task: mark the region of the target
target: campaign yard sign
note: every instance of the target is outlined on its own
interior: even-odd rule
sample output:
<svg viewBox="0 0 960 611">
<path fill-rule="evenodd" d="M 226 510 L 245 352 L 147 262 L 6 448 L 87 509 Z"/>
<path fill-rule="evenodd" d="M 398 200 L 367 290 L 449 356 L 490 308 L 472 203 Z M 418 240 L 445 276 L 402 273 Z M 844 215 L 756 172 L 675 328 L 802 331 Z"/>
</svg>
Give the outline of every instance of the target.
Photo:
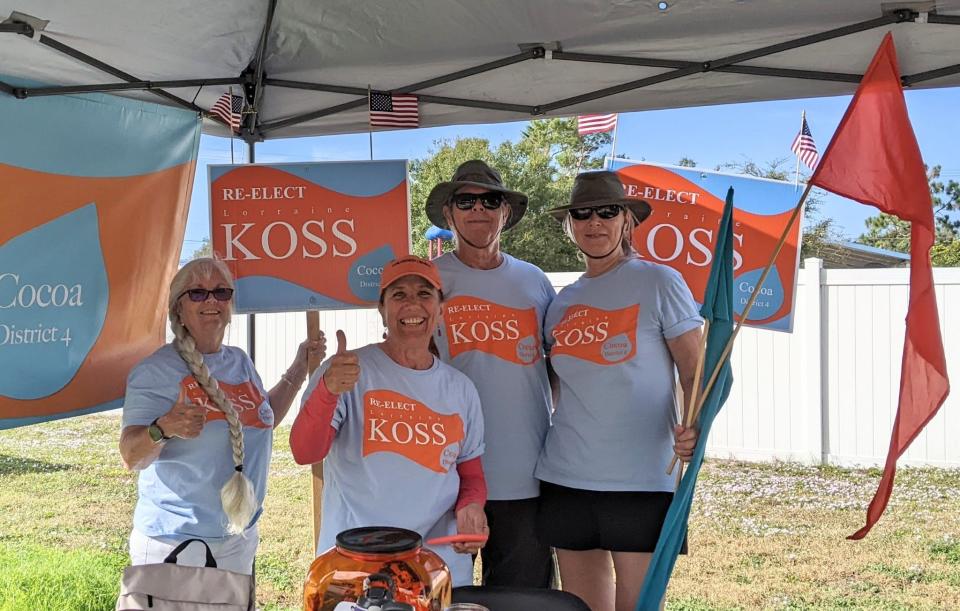
<svg viewBox="0 0 960 611">
<path fill-rule="evenodd" d="M 216 255 L 225 261 L 236 279 L 236 311 L 249 313 L 373 307 L 378 301 L 381 269 L 386 262 L 410 252 L 410 234 L 407 168 L 406 160 L 227 165 L 212 165 L 209 169 L 212 247 Z"/>
<path fill-rule="evenodd" d="M 714 239 L 720 220 L 727 188 L 734 187 L 734 307 L 738 316 L 742 314 L 753 292 L 759 293 L 744 324 L 779 331 L 792 331 L 798 265 L 801 221 L 795 223 L 763 286 L 756 286 L 800 196 L 792 183 L 710 171 L 693 168 L 658 165 L 615 159 L 611 167 L 619 175 L 628 196 L 645 200 L 652 206 L 652 214 L 634 232 L 633 245 L 642 257 L 673 267 L 682 274 L 698 303 L 702 303 L 712 257 Z"/>
<path fill-rule="evenodd" d="M 100 94 L 15 99 L 0 94 L 0 116 L 4 117 L 4 136 L 0 140 L 0 287 L 0 429 L 120 407 L 128 373 L 135 364 L 163 344 L 167 289 L 181 249 L 200 136 L 200 120 L 196 113 Z"/>
</svg>

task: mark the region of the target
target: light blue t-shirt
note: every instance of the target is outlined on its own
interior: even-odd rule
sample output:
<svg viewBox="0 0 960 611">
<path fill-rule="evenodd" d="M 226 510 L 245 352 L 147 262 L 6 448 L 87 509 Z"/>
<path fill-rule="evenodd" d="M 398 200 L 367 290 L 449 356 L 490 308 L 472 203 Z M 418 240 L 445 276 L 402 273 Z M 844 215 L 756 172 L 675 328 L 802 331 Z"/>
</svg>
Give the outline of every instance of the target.
<svg viewBox="0 0 960 611">
<path fill-rule="evenodd" d="M 227 421 L 196 382 L 186 364 L 171 345 L 167 344 L 139 363 L 129 374 L 122 416 L 122 426 L 148 425 L 171 409 L 182 391 L 195 403 L 207 406 L 206 422 L 200 435 L 193 439 L 174 438 L 166 442 L 158 458 L 140 473 L 138 482 L 139 494 L 134 516 L 134 528 L 149 536 L 218 538 L 228 536 L 226 516 L 223 511 L 219 491 L 235 471 Z M 238 347 L 223 346 L 218 352 L 203 355 L 206 365 L 237 411 L 243 425 L 245 450 L 244 472 L 251 480 L 256 494 L 258 509 L 249 526 L 256 522 L 261 513 L 272 447 L 274 415 L 261 381 L 248 356 Z"/>
<path fill-rule="evenodd" d="M 511 500 L 533 498 L 539 496 L 539 481 L 532 475 L 550 423 L 550 387 L 545 365 L 543 323 L 548 308 L 556 293 L 544 273 L 536 266 L 504 254 L 502 263 L 495 269 L 483 270 L 467 267 L 451 252 L 434 261 L 441 274 L 444 290 L 443 318 L 434 337 L 442 359 L 467 375 L 477 387 L 483 411 L 486 449 L 483 460 L 490 500 Z"/>
<path fill-rule="evenodd" d="M 674 491 L 674 478 L 665 472 L 673 453 L 673 427 L 676 423 L 675 366 L 666 342 L 700 326 L 702 322 L 689 289 L 678 272 L 666 266 L 632 258 L 598 277 L 582 277 L 562 290 L 550 306 L 547 318 L 551 362 L 560 380 L 560 394 L 552 425 L 535 472 L 539 479 L 571 488 L 604 491 Z"/>
<path fill-rule="evenodd" d="M 324 483 L 321 527 L 317 550 L 321 553 L 334 546 L 337 533 L 348 529 L 367 526 L 395 526 L 417 531 L 425 540 L 457 533 L 454 509 L 461 481 L 455 465 L 483 455 L 483 423 L 476 389 L 465 375 L 436 359 L 428 370 L 416 370 L 400 366 L 374 344 L 356 350 L 361 370 L 359 381 L 352 391 L 339 395 L 331 425 L 338 431 L 324 463 Z M 470 555 L 454 553 L 450 544 L 434 548 L 450 568 L 455 586 L 472 584 L 472 560 Z M 308 398 L 331 363 L 328 359 L 315 371 L 303 396 Z"/>
</svg>

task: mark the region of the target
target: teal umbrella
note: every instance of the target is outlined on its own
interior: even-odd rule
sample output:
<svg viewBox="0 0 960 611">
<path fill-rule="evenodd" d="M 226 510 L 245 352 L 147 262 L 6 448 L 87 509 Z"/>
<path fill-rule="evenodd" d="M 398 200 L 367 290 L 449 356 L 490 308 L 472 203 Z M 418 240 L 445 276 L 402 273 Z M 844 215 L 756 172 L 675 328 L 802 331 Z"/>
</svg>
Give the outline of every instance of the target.
<svg viewBox="0 0 960 611">
<path fill-rule="evenodd" d="M 702 464 L 709 431 L 716 416 L 729 395 L 732 379 L 731 367 L 727 356 L 702 406 L 697 424 L 699 435 L 694 453 L 670 506 L 646 576 L 637 606 L 637 611 L 658 611 L 663 598 L 686 533 L 697 478 Z M 733 294 L 733 189 L 729 188 L 727 194 L 716 241 L 709 279 L 700 313 L 709 324 L 703 366 L 704 378 L 708 379 L 721 360 L 724 350 L 733 333 L 734 321 Z"/>
</svg>

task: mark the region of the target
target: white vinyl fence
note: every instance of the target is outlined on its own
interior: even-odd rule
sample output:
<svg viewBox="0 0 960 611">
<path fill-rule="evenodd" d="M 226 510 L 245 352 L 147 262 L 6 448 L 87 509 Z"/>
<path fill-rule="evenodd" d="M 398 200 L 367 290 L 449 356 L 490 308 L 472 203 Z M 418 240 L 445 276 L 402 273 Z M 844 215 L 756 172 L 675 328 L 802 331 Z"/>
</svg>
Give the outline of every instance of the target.
<svg viewBox="0 0 960 611">
<path fill-rule="evenodd" d="M 708 448 L 710 455 L 748 460 L 786 460 L 843 465 L 882 465 L 886 455 L 898 398 L 899 376 L 908 293 L 908 269 L 824 270 L 817 259 L 808 259 L 800 273 L 793 334 L 743 328 L 732 355 L 734 382 L 732 393 L 714 425 Z M 256 315 L 256 366 L 268 388 L 279 379 L 306 333 L 304 313 Z M 906 453 L 899 463 L 960 468 L 960 398 L 953 394 Z M 941 268 L 934 271 L 940 319 L 950 378 L 960 386 L 960 268 Z M 335 348 L 335 330 L 344 329 L 350 348 L 381 340 L 383 328 L 376 309 L 320 312 L 321 327 L 328 336 L 328 352 Z M 227 343 L 246 347 L 247 316 L 238 315 L 230 328 Z M 576 273 L 547 274 L 558 290 L 578 277 Z"/>
</svg>

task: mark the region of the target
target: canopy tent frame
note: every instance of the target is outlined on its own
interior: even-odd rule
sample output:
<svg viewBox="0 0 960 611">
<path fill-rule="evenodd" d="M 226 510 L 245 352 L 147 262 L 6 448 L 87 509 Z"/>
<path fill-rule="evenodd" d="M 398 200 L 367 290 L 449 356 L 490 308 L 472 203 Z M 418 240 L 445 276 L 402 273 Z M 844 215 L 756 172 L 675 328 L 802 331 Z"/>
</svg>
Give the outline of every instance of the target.
<svg viewBox="0 0 960 611">
<path fill-rule="evenodd" d="M 151 81 L 141 79 L 41 33 L 47 22 L 16 13 L 0 25 L 0 33 L 8 32 L 29 37 L 48 47 L 124 81 L 120 83 L 34 87 L 19 87 L 0 81 L 0 91 L 20 99 L 43 96 L 98 92 L 109 93 L 138 90 L 148 91 L 172 103 L 223 122 L 195 104 L 170 93 L 165 89 L 219 85 L 241 85 L 247 108 L 242 119 L 240 135 L 248 144 L 265 140 L 269 133 L 285 127 L 358 108 L 367 104 L 370 87 L 364 87 L 269 78 L 264 69 L 264 57 L 278 0 L 270 0 L 254 59 L 238 77 Z M 522 62 L 544 58 L 559 61 L 598 63 L 653 68 L 665 68 L 666 72 L 546 103 L 535 105 L 424 94 L 417 95 L 421 101 L 435 104 L 520 113 L 535 117 L 548 115 L 569 107 L 696 74 L 720 72 L 768 77 L 856 83 L 862 78 L 861 74 L 790 68 L 743 65 L 744 62 L 889 25 L 912 22 L 960 25 L 960 16 L 938 14 L 935 10 L 923 12 L 909 8 L 885 8 L 882 16 L 709 61 L 690 61 L 571 52 L 563 51 L 558 44 L 525 45 L 520 53 L 384 91 L 388 93 L 413 93 Z M 359 96 L 354 100 L 271 121 L 261 122 L 258 114 L 267 86 Z M 960 73 L 960 63 L 901 77 L 905 86 Z"/>
</svg>

